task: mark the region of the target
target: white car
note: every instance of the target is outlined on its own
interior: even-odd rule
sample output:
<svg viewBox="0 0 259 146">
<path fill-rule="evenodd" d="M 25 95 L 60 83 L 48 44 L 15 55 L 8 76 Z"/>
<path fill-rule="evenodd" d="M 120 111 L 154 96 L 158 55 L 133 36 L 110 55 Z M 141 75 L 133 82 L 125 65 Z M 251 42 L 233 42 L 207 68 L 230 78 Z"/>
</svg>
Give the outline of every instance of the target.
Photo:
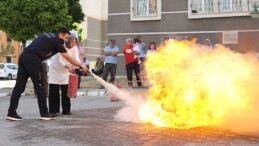
<svg viewBox="0 0 259 146">
<path fill-rule="evenodd" d="M 18 65 L 13 63 L 0 63 L 0 78 L 8 79 L 9 80 L 16 79 L 17 75 L 18 67 Z"/>
</svg>

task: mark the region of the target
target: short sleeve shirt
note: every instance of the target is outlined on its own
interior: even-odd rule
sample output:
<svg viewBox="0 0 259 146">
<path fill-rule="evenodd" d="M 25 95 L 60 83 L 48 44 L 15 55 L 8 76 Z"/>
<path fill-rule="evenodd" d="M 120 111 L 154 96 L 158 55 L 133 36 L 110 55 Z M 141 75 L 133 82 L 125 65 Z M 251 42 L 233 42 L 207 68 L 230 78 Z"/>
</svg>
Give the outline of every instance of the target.
<svg viewBox="0 0 259 146">
<path fill-rule="evenodd" d="M 36 55 L 40 58 L 41 61 L 43 61 L 49 58 L 59 52 L 60 53 L 65 53 L 67 52 L 64 46 L 64 42 L 63 40 L 59 38 L 55 35 L 51 33 L 44 33 L 32 41 L 32 42 L 29 46 L 24 49 L 24 52 L 27 52 L 32 53 Z"/>
<path fill-rule="evenodd" d="M 138 45 L 139 49 L 139 53 L 140 53 L 138 57 L 140 58 L 144 58 L 145 56 L 144 44 L 140 43 Z"/>
<path fill-rule="evenodd" d="M 117 56 L 105 56 L 105 61 L 106 63 L 117 64 Z M 105 47 L 104 51 L 107 52 L 119 52 L 119 48 L 117 46 L 111 47 L 112 46 L 108 46 L 106 47 Z"/>
</svg>

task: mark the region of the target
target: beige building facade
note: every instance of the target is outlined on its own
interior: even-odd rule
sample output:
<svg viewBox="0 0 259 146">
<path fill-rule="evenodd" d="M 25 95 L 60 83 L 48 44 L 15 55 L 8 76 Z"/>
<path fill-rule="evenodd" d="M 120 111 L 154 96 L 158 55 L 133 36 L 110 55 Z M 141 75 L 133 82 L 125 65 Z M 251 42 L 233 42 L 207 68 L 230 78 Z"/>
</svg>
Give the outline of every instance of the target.
<svg viewBox="0 0 259 146">
<path fill-rule="evenodd" d="M 84 37 L 84 41 L 80 44 L 86 51 L 86 55 L 87 59 L 91 61 L 95 61 L 95 58 L 98 57 L 103 56 L 103 49 L 107 44 L 107 32 L 108 25 L 107 27 L 108 19 L 108 0 L 80 0 L 80 3 L 82 7 L 83 11 L 85 15 L 84 22 L 80 24 L 84 29 L 83 31 Z"/>
</svg>

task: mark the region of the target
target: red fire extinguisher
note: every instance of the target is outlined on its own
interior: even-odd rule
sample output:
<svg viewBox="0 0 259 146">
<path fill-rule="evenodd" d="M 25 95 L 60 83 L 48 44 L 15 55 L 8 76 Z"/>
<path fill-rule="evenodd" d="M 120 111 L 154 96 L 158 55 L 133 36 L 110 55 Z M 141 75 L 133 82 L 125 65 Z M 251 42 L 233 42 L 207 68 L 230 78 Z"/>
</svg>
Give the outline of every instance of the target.
<svg viewBox="0 0 259 146">
<path fill-rule="evenodd" d="M 76 74 L 70 74 L 69 76 L 69 80 L 68 87 L 67 96 L 71 98 L 76 98 L 77 94 L 78 86 L 78 75 Z"/>
</svg>

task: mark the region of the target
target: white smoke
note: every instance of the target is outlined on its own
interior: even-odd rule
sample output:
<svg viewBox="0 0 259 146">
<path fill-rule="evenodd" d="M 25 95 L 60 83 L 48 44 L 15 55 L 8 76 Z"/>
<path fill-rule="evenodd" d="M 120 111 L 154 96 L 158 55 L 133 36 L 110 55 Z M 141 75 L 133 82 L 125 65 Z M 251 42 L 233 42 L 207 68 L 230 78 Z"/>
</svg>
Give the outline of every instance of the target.
<svg viewBox="0 0 259 146">
<path fill-rule="evenodd" d="M 101 83 L 108 91 L 111 96 L 114 96 L 119 99 L 125 103 L 125 106 L 117 112 L 114 118 L 117 121 L 131 122 L 136 123 L 140 123 L 140 120 L 137 113 L 138 113 L 138 108 L 145 103 L 145 98 L 139 95 L 133 96 L 132 96 L 126 91 L 124 91 L 113 85 L 109 83 L 108 83 L 101 78 L 92 73 L 91 73 L 97 81 Z"/>
</svg>

